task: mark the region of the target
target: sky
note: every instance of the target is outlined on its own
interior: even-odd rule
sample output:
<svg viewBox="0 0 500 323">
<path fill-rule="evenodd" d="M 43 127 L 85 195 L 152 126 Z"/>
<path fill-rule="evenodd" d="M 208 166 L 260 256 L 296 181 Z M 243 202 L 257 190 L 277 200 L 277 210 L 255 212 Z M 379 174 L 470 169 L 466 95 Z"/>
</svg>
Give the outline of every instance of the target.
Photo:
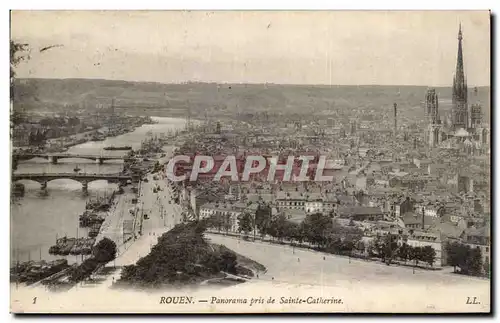
<svg viewBox="0 0 500 323">
<path fill-rule="evenodd" d="M 31 48 L 31 59 L 18 65 L 17 71 L 18 77 L 57 78 L 92 78 L 169 83 L 177 83 L 189 81 L 231 83 L 265 83 L 347 85 L 404 85 L 451 86 L 456 64 L 458 24 L 462 23 L 465 69 L 469 86 L 490 86 L 490 30 L 489 11 L 232 11 L 13 11 L 11 15 L 11 38 L 29 44 Z M 63 45 L 40 52 L 39 49 L 50 45 Z"/>
</svg>

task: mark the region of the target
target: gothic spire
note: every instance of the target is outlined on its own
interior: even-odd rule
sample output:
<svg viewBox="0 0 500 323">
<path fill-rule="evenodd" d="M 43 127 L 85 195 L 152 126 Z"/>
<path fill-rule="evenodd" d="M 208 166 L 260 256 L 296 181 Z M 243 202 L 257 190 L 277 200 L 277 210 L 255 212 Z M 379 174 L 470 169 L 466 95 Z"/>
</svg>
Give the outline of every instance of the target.
<svg viewBox="0 0 500 323">
<path fill-rule="evenodd" d="M 458 86 L 463 85 L 465 81 L 464 72 L 463 58 L 462 39 L 463 39 L 462 35 L 461 22 L 459 26 L 458 39 L 458 47 L 457 60 L 455 77 Z"/>
<path fill-rule="evenodd" d="M 463 47 L 462 40 L 463 40 L 461 24 L 459 24 L 458 39 L 458 48 L 456 68 L 455 74 L 453 78 L 452 99 L 452 124 L 455 129 L 460 127 L 463 128 L 468 128 L 468 118 L 467 91 L 467 85 L 464 71 L 463 54 Z"/>
</svg>

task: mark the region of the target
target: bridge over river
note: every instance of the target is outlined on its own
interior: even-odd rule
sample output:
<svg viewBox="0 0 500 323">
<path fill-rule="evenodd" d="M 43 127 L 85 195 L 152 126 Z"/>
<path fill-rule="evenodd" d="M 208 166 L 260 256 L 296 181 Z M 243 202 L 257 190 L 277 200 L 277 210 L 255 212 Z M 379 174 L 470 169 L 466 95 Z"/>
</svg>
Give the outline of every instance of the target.
<svg viewBox="0 0 500 323">
<path fill-rule="evenodd" d="M 46 153 L 14 153 L 12 157 L 13 162 L 14 166 L 19 161 L 29 160 L 37 157 L 46 159 L 53 164 L 57 164 L 58 160 L 66 158 L 78 158 L 91 160 L 95 161 L 100 164 L 107 160 L 126 160 L 128 157 L 118 156 L 105 156 L 101 155 L 81 154 L 57 153 L 52 154 Z"/>
<path fill-rule="evenodd" d="M 86 174 L 64 173 L 25 173 L 19 174 L 12 174 L 12 183 L 21 180 L 28 180 L 35 181 L 41 184 L 41 189 L 46 189 L 47 183 L 53 180 L 60 179 L 69 179 L 80 182 L 82 184 L 83 190 L 88 190 L 88 183 L 98 180 L 106 180 L 111 183 L 118 183 L 121 185 L 125 185 L 129 180 L 133 180 L 133 177 L 129 175 L 115 174 Z"/>
</svg>

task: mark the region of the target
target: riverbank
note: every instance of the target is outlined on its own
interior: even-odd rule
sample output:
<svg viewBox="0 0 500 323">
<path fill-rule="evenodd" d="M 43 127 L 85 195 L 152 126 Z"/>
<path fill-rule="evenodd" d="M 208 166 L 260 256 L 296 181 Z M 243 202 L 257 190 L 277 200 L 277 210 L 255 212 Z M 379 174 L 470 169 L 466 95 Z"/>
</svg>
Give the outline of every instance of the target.
<svg viewBox="0 0 500 323">
<path fill-rule="evenodd" d="M 149 117 L 140 117 L 127 124 L 114 125 L 113 127 L 104 126 L 100 128 L 65 136 L 47 139 L 46 146 L 42 149 L 37 148 L 39 147 L 27 146 L 12 147 L 14 151 L 23 151 L 34 152 L 32 151 L 47 153 L 59 153 L 67 151 L 71 147 L 93 141 L 103 141 L 108 138 L 111 138 L 133 132 L 138 128 L 148 124 L 153 124 L 156 122 Z"/>
<path fill-rule="evenodd" d="M 172 203 L 170 192 L 164 173 L 160 170 L 154 171 L 154 168 L 148 170 L 141 178 L 138 183 L 131 183 L 122 187 L 118 193 L 114 194 L 115 198 L 96 238 L 96 243 L 105 238 L 112 240 L 117 245 L 117 258 L 119 258 L 138 242 L 141 246 L 142 235 L 155 235 L 158 229 L 165 232 L 180 222 L 180 215 L 181 211 L 179 206 Z M 173 151 L 174 147 L 166 146 L 163 152 L 148 154 L 154 163 L 157 161 L 161 163 L 170 157 Z M 150 248 L 144 247 L 142 252 L 149 251 Z M 113 266 L 117 263 L 113 260 Z M 138 159 L 143 158 L 140 155 Z"/>
<path fill-rule="evenodd" d="M 167 183 L 166 177 L 162 170 L 158 172 L 145 174 L 139 184 L 137 194 L 130 192 L 126 185 L 122 194 L 118 194 L 111 210 L 96 241 L 106 237 L 114 241 L 117 246 L 117 255 L 115 259 L 92 274 L 90 278 L 80 283 L 89 288 L 110 287 L 120 278 L 124 266 L 133 265 L 140 259 L 148 255 L 160 236 L 182 222 L 182 208 L 177 204 L 173 203 L 171 189 Z M 156 157 L 162 163 L 170 157 L 176 147 L 166 146 L 163 153 L 159 153 Z M 133 218 L 132 229 L 133 234 L 124 237 L 124 225 L 130 226 L 129 220 Z M 137 203 L 131 203 L 128 197 L 137 196 Z M 130 204 L 134 205 L 134 216 L 130 211 Z"/>
<path fill-rule="evenodd" d="M 130 185 L 123 187 L 123 193 L 119 194 L 115 194 L 115 197 L 111 204 L 111 208 L 107 213 L 96 237 L 96 243 L 102 239 L 107 238 L 115 242 L 117 248 L 121 248 L 128 238 L 133 238 L 134 234 L 131 224 L 135 221 L 135 217 L 137 216 L 134 201 L 137 200 L 137 193 L 134 193 Z"/>
<path fill-rule="evenodd" d="M 11 206 L 11 232 L 12 242 L 11 253 L 12 265 L 32 259 L 56 260 L 62 257 L 48 254 L 49 247 L 54 244 L 57 237 L 70 236 L 87 236 L 88 228 L 77 228 L 79 217 L 90 197 L 106 195 L 110 196 L 117 189 L 116 184 L 110 184 L 104 181 L 96 181 L 89 183 L 88 192 L 82 192 L 81 183 L 70 180 L 58 180 L 50 182 L 46 190 L 40 192 L 40 184 L 29 181 L 21 182 L 26 188 L 24 196 L 17 199 Z M 116 194 L 112 208 L 106 212 L 106 225 L 101 226 L 100 236 L 96 237 L 97 242 L 102 238 L 116 236 L 112 240 L 118 244 L 117 262 L 125 259 L 140 259 L 133 255 L 140 250 L 141 256 L 150 251 L 149 233 L 159 233 L 181 222 L 180 206 L 168 203 L 170 199 L 170 193 L 162 175 L 158 175 L 158 180 L 154 180 L 154 175 L 146 175 L 149 181 L 143 189 L 138 184 L 135 192 L 133 186 L 123 186 L 124 194 Z M 185 120 L 166 118 L 154 118 L 155 124 L 146 124 L 131 132 L 99 142 L 90 142 L 72 147 L 67 153 L 82 154 L 101 154 L 105 146 L 130 146 L 138 150 L 145 138 L 155 137 L 162 138 L 164 134 L 184 130 Z M 115 174 L 123 170 L 123 163 L 110 161 L 101 165 L 84 160 L 72 159 L 54 165 L 41 160 L 20 163 L 18 172 L 71 173 L 76 166 L 89 173 Z M 146 208 L 152 210 L 150 218 L 145 221 L 142 227 L 143 236 L 138 235 L 142 217 L 129 215 L 130 208 L 139 208 L 139 202 L 133 203 L 134 195 L 139 201 L 139 191 L 146 195 Z M 167 161 L 174 148 L 170 139 L 163 148 L 164 152 L 151 155 L 151 160 Z M 133 219 L 132 231 L 137 232 L 137 241 L 128 233 L 124 239 L 122 234 Z M 82 260 L 80 256 L 63 256 L 71 264 L 79 264 Z M 155 186 L 163 187 L 160 195 L 152 192 Z M 164 204 L 163 213 L 170 215 L 163 218 L 160 215 L 160 204 Z M 158 195 L 161 201 L 157 201 Z M 38 232 L 35 236 L 32 232 Z M 113 151 L 108 152 L 115 155 Z"/>
</svg>

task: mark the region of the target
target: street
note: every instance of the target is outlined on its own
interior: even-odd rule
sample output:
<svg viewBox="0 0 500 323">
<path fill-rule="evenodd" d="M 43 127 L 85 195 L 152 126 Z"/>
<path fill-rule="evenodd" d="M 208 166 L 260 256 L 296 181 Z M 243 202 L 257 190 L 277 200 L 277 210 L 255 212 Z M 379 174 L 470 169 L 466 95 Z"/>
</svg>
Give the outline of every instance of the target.
<svg viewBox="0 0 500 323">
<path fill-rule="evenodd" d="M 136 195 L 127 187 L 124 188 L 124 193 L 116 195 L 115 199 L 111 208 L 102 225 L 99 233 L 95 240 L 98 242 L 104 238 L 108 238 L 115 242 L 118 248 L 122 247 L 123 242 L 123 224 L 124 220 L 134 220 L 133 215 L 128 211 L 133 207 L 132 200 Z"/>
<path fill-rule="evenodd" d="M 284 283 L 303 284 L 326 286 L 336 286 L 340 284 L 374 283 L 391 285 L 399 283 L 428 285 L 455 286 L 455 285 L 488 286 L 490 280 L 454 274 L 442 271 L 416 270 L 414 275 L 411 267 L 388 266 L 383 263 L 337 256 L 311 250 L 299 249 L 284 245 L 279 245 L 262 242 L 251 242 L 232 237 L 228 237 L 216 234 L 205 234 L 212 243 L 222 244 L 236 252 L 260 263 L 266 267 L 267 273 L 259 275 L 259 280 L 265 280 Z"/>
<path fill-rule="evenodd" d="M 136 240 L 132 239 L 124 245 L 119 246 L 116 259 L 106 265 L 109 267 L 120 267 L 101 284 L 94 287 L 110 287 L 114 281 L 118 280 L 121 274 L 121 267 L 134 264 L 142 257 L 146 256 L 157 242 L 158 237 L 171 229 L 177 224 L 181 223 L 182 219 L 181 215 L 182 211 L 180 206 L 172 201 L 171 196 L 171 190 L 167 182 L 166 176 L 162 172 L 155 174 L 149 174 L 144 177 L 148 180 L 141 182 L 138 203 L 138 207 L 136 227 Z M 133 196 L 123 195 L 118 200 L 116 206 L 117 212 L 106 228 L 103 232 L 102 236 L 114 237 L 119 240 L 122 237 L 120 223 L 123 224 L 123 218 L 127 218 L 129 213 L 125 205 Z M 148 218 L 143 217 L 147 214 Z M 131 215 L 130 219 L 134 219 Z M 137 233 L 141 230 L 141 234 Z"/>
</svg>

